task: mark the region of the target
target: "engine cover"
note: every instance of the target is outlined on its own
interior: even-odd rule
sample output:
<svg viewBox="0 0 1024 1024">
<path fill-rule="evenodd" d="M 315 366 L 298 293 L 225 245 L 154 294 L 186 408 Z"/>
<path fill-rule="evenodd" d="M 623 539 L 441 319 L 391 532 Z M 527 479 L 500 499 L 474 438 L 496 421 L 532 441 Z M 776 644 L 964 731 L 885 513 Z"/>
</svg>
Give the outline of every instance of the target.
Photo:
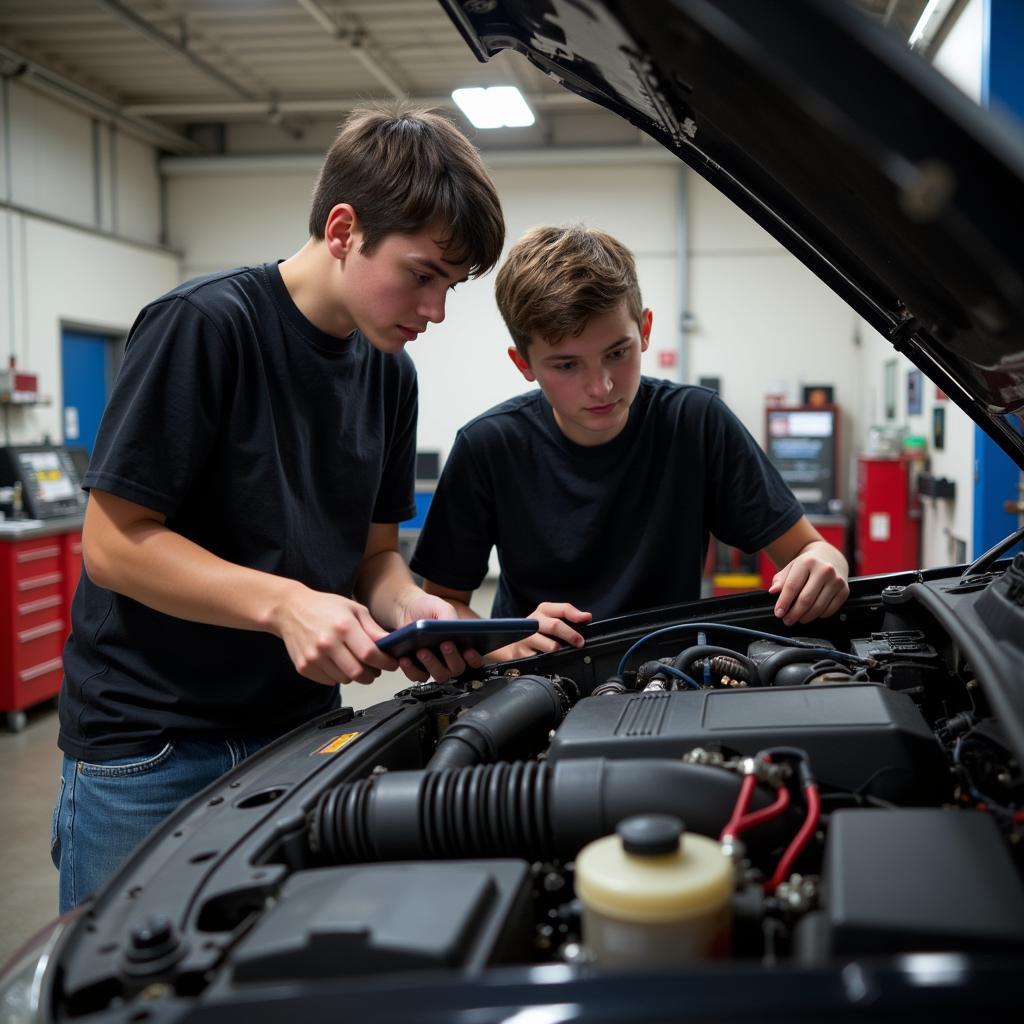
<svg viewBox="0 0 1024 1024">
<path fill-rule="evenodd" d="M 754 689 L 686 691 L 606 695 L 582 699 L 567 716 L 551 742 L 548 761 L 591 757 L 624 758 L 678 758 L 695 747 L 715 747 L 747 756 L 773 746 L 796 746 L 806 751 L 818 781 L 826 788 L 863 793 L 901 804 L 938 804 L 949 795 L 947 765 L 934 736 L 910 696 L 872 683 Z"/>
</svg>

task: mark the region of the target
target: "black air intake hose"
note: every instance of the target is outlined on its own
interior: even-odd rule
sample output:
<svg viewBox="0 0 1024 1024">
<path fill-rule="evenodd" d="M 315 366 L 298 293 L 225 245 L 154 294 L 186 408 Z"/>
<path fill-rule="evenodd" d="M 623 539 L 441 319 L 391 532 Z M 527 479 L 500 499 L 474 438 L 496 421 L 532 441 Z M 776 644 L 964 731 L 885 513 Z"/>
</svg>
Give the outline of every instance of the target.
<svg viewBox="0 0 1024 1024">
<path fill-rule="evenodd" d="M 543 676 L 526 675 L 509 681 L 504 687 L 463 714 L 447 730 L 439 741 L 427 768 L 434 771 L 529 756 L 547 746 L 549 732 L 560 724 L 569 707 L 569 699 L 558 684 Z"/>
<path fill-rule="evenodd" d="M 762 684 L 766 686 L 783 685 L 798 685 L 805 681 L 803 676 L 794 680 L 791 673 L 788 683 L 776 683 L 776 677 L 781 670 L 790 666 L 806 666 L 806 674 L 809 674 L 813 665 L 824 658 L 822 654 L 799 647 L 786 647 L 768 656 L 759 664 L 758 670 Z"/>
<path fill-rule="evenodd" d="M 539 762 L 502 763 L 447 771 L 413 771 L 393 772 L 338 786 L 324 794 L 309 816 L 309 850 L 323 863 L 333 863 L 508 856 L 533 860 L 572 859 L 587 842 L 613 832 L 620 821 L 638 813 L 667 813 L 683 818 L 688 830 L 716 837 L 729 819 L 741 782 L 740 775 L 715 768 L 656 759 L 630 760 L 582 759 L 551 763 Z M 751 832 L 750 839 L 774 841 L 792 832 L 793 824 L 784 816 Z M 766 807 L 772 799 L 764 789 L 757 789 L 750 809 Z"/>
</svg>

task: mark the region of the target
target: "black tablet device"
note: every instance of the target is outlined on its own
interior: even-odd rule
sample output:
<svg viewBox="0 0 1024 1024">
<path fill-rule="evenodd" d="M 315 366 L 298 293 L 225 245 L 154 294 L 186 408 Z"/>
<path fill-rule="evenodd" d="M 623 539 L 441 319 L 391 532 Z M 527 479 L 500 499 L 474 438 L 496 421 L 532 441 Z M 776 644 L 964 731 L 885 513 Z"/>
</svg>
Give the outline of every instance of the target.
<svg viewBox="0 0 1024 1024">
<path fill-rule="evenodd" d="M 528 637 L 538 630 L 539 620 L 526 618 L 496 618 L 492 619 L 417 620 L 390 633 L 377 642 L 380 649 L 396 658 L 406 656 L 414 657 L 417 651 L 425 648 L 437 651 L 443 642 L 452 641 L 459 651 L 471 648 L 485 654 Z"/>
</svg>

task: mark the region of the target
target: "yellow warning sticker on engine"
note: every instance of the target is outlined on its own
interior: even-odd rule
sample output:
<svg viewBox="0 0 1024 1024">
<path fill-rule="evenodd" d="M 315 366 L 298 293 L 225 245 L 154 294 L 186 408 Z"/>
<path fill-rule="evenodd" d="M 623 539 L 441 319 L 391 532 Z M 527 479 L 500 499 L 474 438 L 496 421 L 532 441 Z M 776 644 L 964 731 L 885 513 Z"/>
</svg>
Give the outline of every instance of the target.
<svg viewBox="0 0 1024 1024">
<path fill-rule="evenodd" d="M 317 755 L 329 755 L 337 752 L 356 739 L 361 734 L 358 732 L 350 732 L 335 737 L 317 749 L 312 752 L 310 756 Z"/>
</svg>

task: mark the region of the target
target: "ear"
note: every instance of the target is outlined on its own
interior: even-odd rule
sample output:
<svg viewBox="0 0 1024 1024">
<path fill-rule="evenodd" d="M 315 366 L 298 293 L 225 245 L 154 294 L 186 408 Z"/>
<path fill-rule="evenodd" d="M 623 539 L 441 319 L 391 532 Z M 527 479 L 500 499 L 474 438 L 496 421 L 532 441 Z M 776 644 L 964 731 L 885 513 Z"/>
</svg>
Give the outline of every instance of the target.
<svg viewBox="0 0 1024 1024">
<path fill-rule="evenodd" d="M 525 379 L 529 382 L 535 382 L 536 378 L 531 369 L 528 361 L 523 357 L 515 346 L 510 346 L 507 350 L 508 355 L 513 363 Z"/>
<path fill-rule="evenodd" d="M 640 324 L 641 342 L 641 352 L 648 350 L 653 319 L 652 309 L 646 308 L 642 311 Z"/>
<path fill-rule="evenodd" d="M 324 239 L 332 256 L 341 261 L 359 244 L 361 234 L 356 213 L 351 204 L 343 203 L 334 206 L 329 213 L 324 230 Z"/>
</svg>

